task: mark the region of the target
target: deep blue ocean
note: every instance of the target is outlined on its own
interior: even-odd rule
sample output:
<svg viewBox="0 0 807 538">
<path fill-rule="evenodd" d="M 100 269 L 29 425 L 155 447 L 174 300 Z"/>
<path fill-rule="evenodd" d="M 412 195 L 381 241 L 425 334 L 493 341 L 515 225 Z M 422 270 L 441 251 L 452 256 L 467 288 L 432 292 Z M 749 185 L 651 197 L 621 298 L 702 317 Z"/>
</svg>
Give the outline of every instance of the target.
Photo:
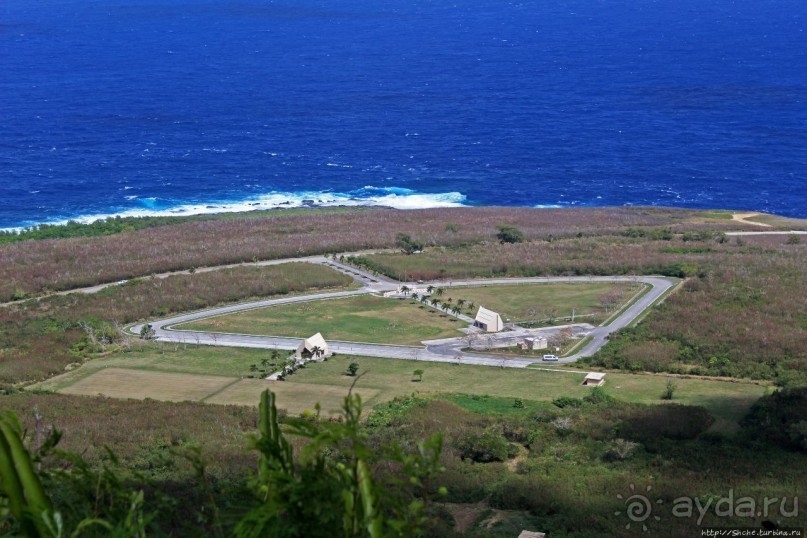
<svg viewBox="0 0 807 538">
<path fill-rule="evenodd" d="M 807 0 L 554 0 L 550 1 L 442 0 L 2 0 L 0 14 L 0 228 L 115 214 L 174 214 L 309 204 L 381 204 L 404 208 L 461 205 L 563 206 L 638 205 L 749 209 L 807 218 Z"/>
</svg>

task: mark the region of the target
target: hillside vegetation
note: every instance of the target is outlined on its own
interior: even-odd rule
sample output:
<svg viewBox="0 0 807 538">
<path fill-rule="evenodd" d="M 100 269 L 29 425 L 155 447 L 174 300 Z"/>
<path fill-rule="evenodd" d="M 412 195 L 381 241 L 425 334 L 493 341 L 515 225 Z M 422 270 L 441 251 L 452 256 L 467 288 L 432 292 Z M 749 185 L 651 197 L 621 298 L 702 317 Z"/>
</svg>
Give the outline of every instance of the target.
<svg viewBox="0 0 807 538">
<path fill-rule="evenodd" d="M 269 266 L 233 268 L 190 275 L 176 275 L 165 278 L 149 278 L 132 280 L 123 285 L 110 287 L 96 294 L 73 294 L 20 303 L 0 309 L 0 388 L 24 381 L 32 381 L 63 372 L 67 365 L 83 361 L 91 354 L 116 348 L 124 340 L 121 330 L 123 325 L 132 322 L 239 300 L 313 290 L 343 288 L 353 284 L 353 280 L 345 275 L 323 266 L 306 263 L 294 263 Z"/>
<path fill-rule="evenodd" d="M 402 231 L 429 245 L 459 245 L 496 240 L 497 225 L 517 226 L 527 239 L 584 234 L 614 233 L 629 227 L 673 227 L 690 229 L 694 226 L 721 229 L 732 226 L 729 220 L 712 219 L 703 224 L 692 224 L 698 212 L 688 210 L 627 208 L 554 209 L 540 210 L 524 208 L 454 208 L 410 211 L 400 211 L 384 209 L 329 213 L 323 212 L 279 213 L 264 217 L 193 221 L 106 236 L 37 241 L 26 241 L 0 246 L 0 300 L 22 298 L 49 290 L 64 290 L 176 270 L 260 260 L 391 247 L 396 246 L 397 236 Z"/>
<path fill-rule="evenodd" d="M 350 258 L 351 262 L 393 277 L 407 275 L 411 279 L 565 275 L 603 275 L 660 274 L 685 278 L 686 282 L 636 328 L 613 335 L 609 344 L 586 364 L 629 370 L 701 375 L 736 376 L 770 380 L 784 386 L 807 384 L 807 305 L 802 296 L 807 287 L 807 242 L 793 240 L 787 236 L 769 236 L 729 238 L 720 233 L 698 232 L 665 235 L 661 240 L 654 234 L 626 229 L 621 236 L 607 235 L 537 241 L 517 244 L 495 244 L 448 248 L 432 248 L 419 255 L 383 253 Z"/>
</svg>

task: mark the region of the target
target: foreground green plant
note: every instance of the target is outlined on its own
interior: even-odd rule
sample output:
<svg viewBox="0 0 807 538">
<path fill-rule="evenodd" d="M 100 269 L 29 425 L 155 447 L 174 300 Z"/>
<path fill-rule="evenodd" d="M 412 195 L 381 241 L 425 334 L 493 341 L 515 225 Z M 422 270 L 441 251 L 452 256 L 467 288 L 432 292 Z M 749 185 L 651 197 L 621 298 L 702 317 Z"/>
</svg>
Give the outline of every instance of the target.
<svg viewBox="0 0 807 538">
<path fill-rule="evenodd" d="M 423 536 L 429 521 L 429 500 L 433 494 L 444 495 L 446 490 L 432 487 L 433 478 L 440 473 L 441 436 L 437 435 L 416 445 L 416 450 L 407 453 L 394 443 L 375 450 L 369 445 L 362 419 L 361 398 L 350 391 L 343 402 L 343 415 L 337 420 L 320 420 L 318 405 L 316 416 L 281 420 L 272 391 L 261 394 L 257 434 L 250 437 L 250 447 L 259 453 L 257 472 L 250 480 L 237 484 L 235 490 L 246 490 L 252 494 L 236 511 L 224 512 L 206 471 L 206 463 L 197 447 L 171 451 L 173 457 L 189 461 L 197 473 L 186 493 L 202 501 L 197 513 L 198 531 L 214 536 L 332 537 L 340 534 L 346 537 L 370 537 Z M 0 415 L 0 533 L 41 538 L 92 536 L 140 536 L 164 534 L 159 522 L 176 517 L 172 507 L 184 500 L 162 493 L 146 477 L 113 469 L 118 463 L 117 457 L 109 451 L 109 464 L 95 469 L 80 456 L 55 450 L 62 435 L 54 429 L 37 450 L 28 449 L 23 442 L 23 429 L 13 413 Z M 61 461 L 52 471 L 39 469 L 46 456 L 56 456 Z M 294 451 L 289 436 L 302 442 L 302 447 Z"/>
</svg>

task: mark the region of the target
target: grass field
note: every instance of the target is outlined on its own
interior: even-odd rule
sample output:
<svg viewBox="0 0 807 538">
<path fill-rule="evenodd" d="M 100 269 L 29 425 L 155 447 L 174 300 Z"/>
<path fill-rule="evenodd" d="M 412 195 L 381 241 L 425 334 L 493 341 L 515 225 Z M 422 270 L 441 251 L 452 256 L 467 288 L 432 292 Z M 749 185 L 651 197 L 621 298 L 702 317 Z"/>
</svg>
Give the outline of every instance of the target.
<svg viewBox="0 0 807 538">
<path fill-rule="evenodd" d="M 268 387 L 279 393 L 279 406 L 295 414 L 311 408 L 319 401 L 325 413 L 337 409 L 355 378 L 344 374 L 348 364 L 356 361 L 360 366 L 357 388 L 369 407 L 414 392 L 487 396 L 499 398 L 520 398 L 528 402 L 547 402 L 562 396 L 583 397 L 592 389 L 580 385 L 585 372 L 576 373 L 523 369 L 510 369 L 361 357 L 338 356 L 300 370 L 284 382 L 268 382 L 258 379 L 244 379 L 249 365 L 258 362 L 270 353 L 265 350 L 188 346 L 176 348 L 170 345 L 154 344 L 139 351 L 118 354 L 90 361 L 80 368 L 40 384 L 36 388 L 70 394 L 103 395 L 118 398 L 149 398 L 174 401 L 190 400 L 221 404 L 256 405 L 261 390 Z M 766 392 L 767 388 L 761 385 L 696 379 L 679 379 L 673 402 L 706 407 L 716 418 L 715 431 L 735 432 L 739 420 L 754 401 Z M 667 376 L 608 373 L 605 388 L 608 393 L 621 400 L 659 405 L 667 382 Z M 422 381 L 413 381 L 415 368 L 425 370 Z"/>
<path fill-rule="evenodd" d="M 233 383 L 235 379 L 226 377 L 160 372 L 121 368 L 105 368 L 94 373 L 61 390 L 65 394 L 96 396 L 100 395 L 125 399 L 144 399 L 149 398 L 166 401 L 199 401 Z"/>
<path fill-rule="evenodd" d="M 313 411 L 317 403 L 320 403 L 322 415 L 331 416 L 339 415 L 344 398 L 347 394 L 347 389 L 341 385 L 333 385 L 311 384 L 299 382 L 268 382 L 264 380 L 252 379 L 242 379 L 204 400 L 209 403 L 255 406 L 259 400 L 261 394 L 268 386 L 277 395 L 278 407 L 292 414 L 300 414 Z M 379 393 L 379 389 L 357 388 L 353 392 L 360 395 L 363 401 L 370 402 L 374 401 Z"/>
<path fill-rule="evenodd" d="M 631 287 L 625 284 L 599 283 L 549 283 L 545 284 L 520 284 L 446 288 L 440 300 L 445 301 L 450 298 L 454 304 L 461 299 L 475 304 L 475 308 L 481 306 L 491 309 L 515 321 L 521 321 L 571 315 L 573 308 L 576 315 L 605 314 L 600 298 L 609 293 L 622 297 L 623 301 L 632 296 Z M 529 311 L 535 309 L 534 314 Z"/>
<path fill-rule="evenodd" d="M 276 336 L 307 337 L 320 331 L 326 339 L 362 342 L 396 344 L 418 344 L 423 340 L 460 336 L 456 329 L 462 326 L 456 319 L 405 300 L 389 299 L 367 295 L 356 297 L 316 301 L 271 307 L 211 318 L 177 326 L 180 329 Z"/>
</svg>

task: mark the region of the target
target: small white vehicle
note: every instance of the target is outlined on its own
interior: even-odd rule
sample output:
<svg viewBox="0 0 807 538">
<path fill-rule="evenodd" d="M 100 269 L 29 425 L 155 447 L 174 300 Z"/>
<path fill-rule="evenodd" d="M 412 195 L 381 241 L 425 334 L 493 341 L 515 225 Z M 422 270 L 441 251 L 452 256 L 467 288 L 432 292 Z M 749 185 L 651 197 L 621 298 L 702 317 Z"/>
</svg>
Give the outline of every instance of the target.
<svg viewBox="0 0 807 538">
<path fill-rule="evenodd" d="M 559 359 L 556 355 L 552 354 L 544 354 L 542 360 L 544 361 L 551 362 L 555 362 L 559 360 Z"/>
</svg>

